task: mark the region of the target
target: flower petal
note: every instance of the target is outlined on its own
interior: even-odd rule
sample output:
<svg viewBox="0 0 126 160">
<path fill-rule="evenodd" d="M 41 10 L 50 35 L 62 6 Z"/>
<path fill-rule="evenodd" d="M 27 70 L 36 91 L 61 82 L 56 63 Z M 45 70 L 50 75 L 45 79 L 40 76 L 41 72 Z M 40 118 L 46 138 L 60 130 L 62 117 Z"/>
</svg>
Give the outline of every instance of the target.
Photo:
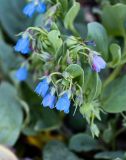
<svg viewBox="0 0 126 160">
<path fill-rule="evenodd" d="M 36 7 L 34 2 L 32 2 L 28 4 L 24 7 L 23 12 L 23 13 L 29 17 L 32 17 L 33 13 L 34 14 Z"/>
<path fill-rule="evenodd" d="M 22 67 L 18 69 L 16 73 L 16 78 L 20 81 L 25 81 L 27 79 L 28 73 L 27 68 L 26 67 Z"/>
<path fill-rule="evenodd" d="M 56 104 L 56 109 L 62 111 L 66 112 L 64 113 L 69 113 L 70 101 L 67 94 L 65 93 L 64 95 L 59 98 Z"/>
<path fill-rule="evenodd" d="M 56 97 L 50 93 L 48 93 L 44 98 L 42 102 L 43 106 L 46 107 L 50 107 L 52 110 L 54 108 Z"/>
<path fill-rule="evenodd" d="M 35 92 L 39 95 L 43 97 L 45 96 L 49 88 L 49 83 L 48 85 L 47 79 L 44 79 L 43 81 L 39 83 L 35 89 Z"/>
</svg>

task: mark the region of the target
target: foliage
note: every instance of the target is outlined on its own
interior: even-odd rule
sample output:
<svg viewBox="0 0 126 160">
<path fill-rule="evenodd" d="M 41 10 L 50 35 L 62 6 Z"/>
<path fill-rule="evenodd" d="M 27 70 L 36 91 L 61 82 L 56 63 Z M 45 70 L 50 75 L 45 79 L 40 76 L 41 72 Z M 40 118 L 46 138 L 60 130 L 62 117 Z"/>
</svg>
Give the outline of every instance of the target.
<svg viewBox="0 0 126 160">
<path fill-rule="evenodd" d="M 24 141 L 28 145 L 33 146 L 39 150 L 39 155 L 36 154 L 30 158 L 35 158 L 47 160 L 56 159 L 76 160 L 87 159 L 97 159 L 126 160 L 125 145 L 125 138 L 124 134 L 126 127 L 126 118 L 125 114 L 126 108 L 126 79 L 125 75 L 126 51 L 126 28 L 125 24 L 126 18 L 126 4 L 125 0 L 97 0 L 97 5 L 93 8 L 90 4 L 89 7 L 98 15 L 92 14 L 97 20 L 89 23 L 83 20 L 86 15 L 85 6 L 81 7 L 81 3 L 74 0 L 48 0 L 42 1 L 47 8 L 42 12 L 37 6 L 40 1 L 35 0 L 36 4 L 32 4 L 34 8 L 34 15 L 30 18 L 23 14 L 23 8 L 34 1 L 5 0 L 0 0 L 0 93 L 0 121 L 0 144 L 16 148 L 17 155 L 22 158 L 31 155 L 25 155 L 25 151 Z M 29 75 L 22 79 L 16 76 L 18 71 L 24 67 Z M 47 100 L 43 94 L 44 90 L 46 95 L 51 95 Z M 24 73 L 20 72 L 21 78 Z M 45 80 L 47 87 L 47 92 L 45 86 Z M 67 114 L 58 111 L 63 111 Z"/>
</svg>

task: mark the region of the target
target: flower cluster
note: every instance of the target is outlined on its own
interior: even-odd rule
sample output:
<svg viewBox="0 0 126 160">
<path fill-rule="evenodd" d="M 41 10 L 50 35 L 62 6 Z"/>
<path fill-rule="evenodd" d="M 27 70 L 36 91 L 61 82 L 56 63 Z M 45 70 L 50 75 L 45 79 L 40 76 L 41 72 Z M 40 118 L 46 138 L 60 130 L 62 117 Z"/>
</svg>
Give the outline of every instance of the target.
<svg viewBox="0 0 126 160">
<path fill-rule="evenodd" d="M 35 90 L 35 92 L 43 98 L 42 105 L 45 107 L 50 107 L 51 109 L 55 107 L 57 109 L 61 111 L 63 110 L 66 114 L 67 113 L 69 112 L 70 102 L 70 98 L 67 92 L 66 92 L 62 95 L 60 97 L 57 102 L 57 99 L 55 95 L 55 91 L 52 91 L 49 79 L 47 78 L 45 78 L 38 84 Z M 31 49 L 32 47 L 32 39 L 37 39 L 37 37 L 30 38 L 32 37 L 28 28 L 25 32 L 23 32 L 22 36 L 18 41 L 15 47 L 15 51 L 20 52 L 23 54 L 28 54 L 33 51 Z M 88 56 L 89 62 L 91 66 L 92 70 L 97 71 L 95 72 L 100 72 L 100 70 L 105 68 L 106 64 L 106 63 L 101 56 L 98 55 L 100 54 L 94 51 L 93 51 L 87 47 L 86 47 L 89 52 L 89 56 L 87 52 L 86 55 Z M 45 3 L 40 1 L 41 0 L 33 0 L 28 4 L 27 4 L 23 11 L 24 13 L 30 17 L 32 16 L 35 11 L 40 12 L 38 13 L 43 13 L 46 11 L 46 7 Z M 27 71 L 25 67 L 21 67 L 18 71 L 17 70 L 16 77 L 21 81 L 25 80 L 27 76 Z M 67 40 L 68 48 L 72 48 L 73 49 L 72 45 L 75 45 L 75 42 L 78 43 L 76 38 L 72 37 L 73 41 L 72 42 L 70 38 L 67 38 L 70 40 Z M 83 46 L 81 47 L 85 47 L 85 45 L 94 46 L 96 45 L 94 41 L 85 41 Z M 52 19 L 51 18 L 46 21 L 46 25 L 52 23 Z M 40 31 L 42 35 L 42 29 L 39 28 L 39 29 L 34 28 L 34 30 Z M 47 43 L 47 39 L 46 41 L 47 44 L 44 44 L 43 43 L 44 46 L 48 44 L 48 45 L 51 45 L 50 42 Z M 44 35 L 45 37 L 45 33 L 47 34 L 47 38 L 48 36 L 48 32 L 50 32 L 50 30 L 46 32 L 45 32 Z M 44 58 L 43 57 L 45 58 L 45 54 L 43 51 L 43 56 L 40 57 Z M 50 58 L 50 53 L 49 55 L 47 51 L 46 55 L 47 55 L 47 53 Z M 69 56 L 72 56 L 73 52 L 72 54 L 69 54 Z M 52 7 L 55 8 L 56 11 L 56 7 Z M 38 35 L 38 32 L 37 34 L 34 35 Z M 72 58 L 70 57 L 67 59 Z M 47 59 L 46 57 L 45 62 Z M 79 49 L 78 52 L 79 54 Z"/>
<path fill-rule="evenodd" d="M 42 97 L 42 103 L 41 103 L 43 107 L 48 107 L 51 109 L 55 108 L 60 111 L 64 111 L 65 113 L 69 113 L 70 107 L 72 104 L 75 108 L 80 107 L 80 113 L 85 116 L 89 124 L 96 125 L 92 122 L 95 120 L 91 117 L 95 117 L 99 119 L 99 103 L 93 103 L 98 97 L 100 93 L 94 94 L 98 96 L 93 98 L 95 99 L 91 99 L 91 102 L 88 102 L 88 97 L 91 94 L 86 93 L 85 84 L 84 73 L 87 68 L 87 71 L 90 65 L 90 70 L 93 75 L 98 75 L 99 72 L 106 67 L 106 63 L 100 54 L 92 49 L 90 48 L 97 46 L 93 40 L 89 41 L 83 40 L 82 38 L 70 35 L 64 35 L 60 29 L 59 25 L 57 25 L 57 21 L 62 17 L 63 19 L 68 10 L 62 14 L 63 10 L 62 3 L 59 1 L 53 1 L 51 4 L 49 9 L 44 18 L 43 22 L 43 26 L 39 27 L 29 27 L 22 33 L 20 38 L 17 42 L 16 46 L 14 47 L 15 51 L 19 52 L 30 57 L 30 64 L 35 73 L 39 73 L 47 76 L 44 77 L 42 76 L 41 80 L 36 87 L 35 91 L 38 95 Z M 32 17 L 35 12 L 41 13 L 45 13 L 47 7 L 43 0 L 31 0 L 25 7 L 23 10 L 24 14 L 30 17 Z M 28 75 L 28 71 L 26 67 L 21 67 L 16 71 L 16 76 L 19 81 L 25 81 Z M 54 73 L 58 73 L 54 79 L 51 77 Z M 98 106 L 97 112 L 98 114 L 97 116 L 94 108 Z M 68 9 L 71 4 L 68 0 Z M 90 93 L 91 88 L 86 91 Z M 94 133 L 97 137 L 98 133 Z M 93 74 L 92 71 L 97 73 Z M 74 29 L 70 30 L 74 32 Z M 96 90 L 100 92 L 100 89 Z M 90 122 L 91 118 L 92 119 L 91 124 Z M 96 84 L 91 84 L 92 86 Z M 72 4 L 76 5 L 76 3 Z M 61 76 L 59 79 L 59 75 Z"/>
<path fill-rule="evenodd" d="M 54 93 L 53 89 L 51 89 L 50 80 L 47 78 L 46 78 L 42 80 L 37 86 L 35 90 L 35 92 L 43 98 L 42 105 L 45 107 L 50 107 L 48 108 L 53 109 L 54 107 L 58 110 L 60 111 L 64 111 L 65 113 L 69 113 L 70 103 L 70 99 L 68 94 L 66 91 L 62 96 L 61 95 L 57 101 L 57 99 L 55 95 L 55 91 Z"/>
</svg>

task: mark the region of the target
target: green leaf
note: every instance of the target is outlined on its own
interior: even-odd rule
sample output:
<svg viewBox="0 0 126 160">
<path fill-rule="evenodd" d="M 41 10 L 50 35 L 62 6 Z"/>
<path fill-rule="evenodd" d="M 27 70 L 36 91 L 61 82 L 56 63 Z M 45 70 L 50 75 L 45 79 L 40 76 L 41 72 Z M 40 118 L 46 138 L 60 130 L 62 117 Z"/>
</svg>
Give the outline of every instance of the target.
<svg viewBox="0 0 126 160">
<path fill-rule="evenodd" d="M 101 96 L 101 99 L 102 107 L 106 112 L 113 113 L 118 113 L 124 111 L 126 111 L 126 76 L 122 77 L 121 77 L 115 80 L 108 85 L 105 89 Z"/>
<path fill-rule="evenodd" d="M 40 13 L 36 18 L 34 22 L 34 26 L 38 27 L 43 26 L 45 25 L 45 21 L 44 16 L 43 17 Z"/>
<path fill-rule="evenodd" d="M 0 40 L 3 39 L 3 34 L 1 28 L 0 29 Z M 1 26 L 0 25 L 0 27 L 1 27 Z"/>
<path fill-rule="evenodd" d="M 61 123 L 60 117 L 59 116 L 54 110 L 50 110 L 50 108 L 44 108 L 41 104 L 42 99 L 35 93 L 25 84 L 22 84 L 21 89 L 22 87 L 22 94 L 24 97 L 25 101 L 27 101 L 27 102 L 30 107 L 29 106 L 30 114 L 30 120 L 26 127 L 24 128 L 23 133 L 27 135 L 35 135 L 42 131 L 48 131 L 56 129 L 60 127 Z"/>
<path fill-rule="evenodd" d="M 15 88 L 8 83 L 4 82 L 0 85 L 0 112 L 1 110 L 0 119 L 1 123 L 0 124 L 0 143 L 6 145 L 10 146 L 14 145 L 18 138 L 21 131 L 23 120 L 23 114 L 21 106 L 16 97 L 17 97 L 17 93 Z"/>
<path fill-rule="evenodd" d="M 66 44 L 64 42 L 63 44 L 57 52 L 55 56 L 55 60 L 58 62 L 61 57 L 65 57 L 67 50 Z"/>
<path fill-rule="evenodd" d="M 109 33 L 110 35 L 119 36 L 124 36 L 125 34 L 125 29 L 126 13 L 126 5 L 124 4 L 119 3 L 115 5 L 109 5 L 109 4 L 104 6 L 102 14 L 102 20 L 103 24 Z"/>
<path fill-rule="evenodd" d="M 39 133 L 39 132 L 46 131 L 51 131 L 59 128 L 61 124 L 60 118 L 59 118 L 58 114 L 57 114 L 52 110 L 51 110 L 48 108 L 43 108 L 43 106 L 41 106 L 35 107 L 37 106 L 30 108 L 30 117 L 31 115 L 30 121 L 23 131 L 24 134 L 29 135 L 35 135 Z"/>
<path fill-rule="evenodd" d="M 123 159 L 124 155 L 124 152 L 122 151 L 104 151 L 106 152 L 101 152 L 96 154 L 95 157 L 95 159 L 107 159 L 112 160 L 118 158 L 119 158 Z"/>
<path fill-rule="evenodd" d="M 2 41 L 0 41 L 0 62 L 3 72 L 8 73 L 9 70 L 13 69 L 18 66 L 19 66 L 22 61 L 23 61 L 23 58 L 20 56 L 18 56 L 14 55 L 13 48 L 8 45 Z"/>
<path fill-rule="evenodd" d="M 101 85 L 102 85 L 99 75 L 95 72 L 93 72 L 89 67 L 85 69 L 85 73 L 86 77 L 85 75 L 84 90 L 85 94 L 88 100 L 88 101 L 92 101 L 94 99 L 98 97 L 101 92 Z"/>
<path fill-rule="evenodd" d="M 119 65 L 121 61 L 121 50 L 120 46 L 114 43 L 112 45 L 111 43 L 110 50 L 112 57 L 112 61 L 108 64 L 109 66 L 114 68 L 115 67 Z"/>
<path fill-rule="evenodd" d="M 87 25 L 86 25 L 84 17 L 86 16 L 84 16 L 85 12 L 85 10 L 81 5 L 81 7 L 77 16 L 75 20 L 75 24 L 74 22 L 75 26 L 76 30 L 77 30 L 80 37 L 82 37 L 82 39 L 86 39 L 87 37 Z"/>
<path fill-rule="evenodd" d="M 83 21 L 83 23 L 75 22 L 75 28 L 77 29 L 79 36 L 83 38 L 84 39 L 86 39 L 87 35 L 87 27 L 84 23 Z"/>
<path fill-rule="evenodd" d="M 82 133 L 81 133 L 79 134 L 78 134 L 74 136 L 70 139 L 69 148 L 74 151 L 79 152 L 84 152 L 82 151 L 86 152 L 94 150 L 98 150 L 103 148 L 97 140 L 90 136 L 86 134 Z"/>
<path fill-rule="evenodd" d="M 83 70 L 79 65 L 75 64 L 72 64 L 68 66 L 65 71 L 70 74 L 71 77 L 81 85 L 79 86 L 83 86 L 84 82 L 84 71 Z"/>
<path fill-rule="evenodd" d="M 105 29 L 100 23 L 94 22 L 92 22 L 88 24 L 88 39 L 90 40 L 94 40 L 96 44 L 96 50 L 102 54 L 105 59 L 108 59 L 108 37 Z"/>
<path fill-rule="evenodd" d="M 10 4 L 10 0 L 0 0 L 0 4 L 3 4 L 1 5 L 0 6 L 0 22 L 4 29 L 10 37 L 11 38 L 14 40 L 17 40 L 16 34 L 18 34 L 20 32 L 24 31 L 27 27 L 32 26 L 34 19 L 35 18 L 30 19 L 25 16 L 22 12 L 23 8 L 26 3 L 25 4 L 25 0 L 18 1 L 16 0 L 11 0 L 11 2 Z M 6 13 L 7 11 L 7 15 Z"/>
<path fill-rule="evenodd" d="M 126 2 L 125 0 L 97 0 L 95 1 L 101 3 L 102 6 L 108 3 L 111 4 L 109 3 L 113 4 L 116 4 L 120 2 L 125 4 Z"/>
<path fill-rule="evenodd" d="M 61 4 L 63 11 L 63 12 L 67 11 L 68 7 L 68 0 L 63 0 L 65 1 L 59 0 Z"/>
<path fill-rule="evenodd" d="M 68 150 L 68 149 L 62 142 L 58 141 L 52 141 L 48 143 L 45 147 L 43 151 L 43 160 L 54 160 L 52 159 L 59 160 L 82 160 L 75 155 L 75 154 Z"/>
<path fill-rule="evenodd" d="M 60 48 L 61 47 L 63 43 L 61 37 L 60 36 L 60 32 L 56 30 L 52 30 L 52 31 L 48 33 L 48 39 L 52 45 L 54 49 L 55 53 L 57 53 Z"/>
<path fill-rule="evenodd" d="M 77 32 L 74 26 L 74 24 L 73 24 L 76 17 L 79 12 L 80 8 L 80 4 L 78 2 L 74 2 L 74 3 L 66 15 L 64 20 L 64 24 L 67 30 L 68 29 L 69 29 L 76 34 L 77 34 Z"/>
</svg>

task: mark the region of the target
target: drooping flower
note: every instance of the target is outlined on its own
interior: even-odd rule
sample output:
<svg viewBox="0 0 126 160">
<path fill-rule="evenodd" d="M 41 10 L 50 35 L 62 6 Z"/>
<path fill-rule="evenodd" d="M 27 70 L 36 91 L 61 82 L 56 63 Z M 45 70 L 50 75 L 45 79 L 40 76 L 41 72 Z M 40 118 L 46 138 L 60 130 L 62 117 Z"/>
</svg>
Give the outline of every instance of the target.
<svg viewBox="0 0 126 160">
<path fill-rule="evenodd" d="M 35 89 L 35 91 L 36 93 L 44 98 L 47 93 L 47 92 L 49 88 L 49 84 L 47 80 L 48 79 L 44 79 L 40 82 L 39 83 Z"/>
<path fill-rule="evenodd" d="M 40 1 L 36 7 L 36 11 L 39 13 L 45 13 L 46 11 L 46 4 L 41 2 Z"/>
<path fill-rule="evenodd" d="M 32 17 L 35 12 L 35 11 L 39 13 L 44 13 L 46 10 L 46 4 L 42 2 L 39 1 L 41 0 L 32 0 L 32 2 L 31 2 L 24 7 L 23 12 L 23 13 L 29 17 Z"/>
<path fill-rule="evenodd" d="M 20 67 L 16 72 L 16 78 L 20 81 L 25 81 L 26 80 L 28 75 L 28 71 L 26 67 L 24 66 L 22 67 Z"/>
<path fill-rule="evenodd" d="M 30 40 L 28 36 L 26 34 L 25 36 L 23 35 L 17 42 L 16 46 L 14 47 L 15 49 L 15 51 L 20 52 L 23 54 L 28 54 L 30 51 Z"/>
<path fill-rule="evenodd" d="M 62 111 L 66 112 L 64 113 L 69 113 L 70 103 L 70 101 L 67 93 L 66 93 L 62 95 L 58 100 L 56 104 L 56 109 Z"/>
<path fill-rule="evenodd" d="M 29 17 L 33 17 L 31 16 L 34 14 L 35 10 L 35 6 L 34 2 L 32 2 L 28 4 L 24 7 L 23 12 L 23 13 Z"/>
<path fill-rule="evenodd" d="M 97 72 L 100 72 L 100 70 L 105 68 L 106 67 L 106 63 L 102 57 L 96 54 L 93 55 L 92 65 L 92 69 Z"/>
<path fill-rule="evenodd" d="M 50 107 L 48 108 L 53 109 L 55 105 L 56 98 L 54 94 L 50 92 L 47 94 L 46 95 L 43 100 L 42 103 L 44 107 Z"/>
</svg>

